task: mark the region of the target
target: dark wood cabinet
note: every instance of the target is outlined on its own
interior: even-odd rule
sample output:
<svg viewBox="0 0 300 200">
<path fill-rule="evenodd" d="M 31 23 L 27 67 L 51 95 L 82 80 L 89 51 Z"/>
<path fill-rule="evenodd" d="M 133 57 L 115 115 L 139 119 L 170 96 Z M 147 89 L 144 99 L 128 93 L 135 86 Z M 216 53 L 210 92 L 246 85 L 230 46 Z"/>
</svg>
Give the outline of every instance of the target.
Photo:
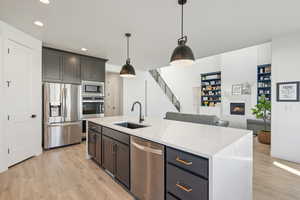
<svg viewBox="0 0 300 200">
<path fill-rule="evenodd" d="M 97 133 L 96 136 L 96 142 L 95 146 L 96 145 L 95 149 L 96 155 L 95 159 L 98 164 L 101 165 L 102 165 L 102 135 L 99 133 Z"/>
<path fill-rule="evenodd" d="M 116 168 L 115 175 L 117 179 L 121 182 L 128 188 L 129 188 L 130 180 L 130 150 L 128 145 L 123 144 L 119 142 L 116 142 L 116 160 Z"/>
<path fill-rule="evenodd" d="M 130 184 L 130 147 L 129 145 L 130 141 L 130 137 L 127 135 L 123 133 L 104 127 L 103 128 L 103 136 L 102 140 L 103 148 L 103 167 L 116 177 L 116 179 L 123 184 L 128 188 L 129 188 Z"/>
<path fill-rule="evenodd" d="M 44 47 L 42 51 L 43 75 L 43 81 L 48 82 L 58 82 L 76 84 L 81 84 L 81 80 L 104 82 L 105 80 L 105 64 L 107 60 L 103 59 L 80 55 L 78 54 L 50 48 Z"/>
<path fill-rule="evenodd" d="M 51 49 L 43 48 L 42 55 L 43 53 L 42 57 L 43 61 L 42 60 L 43 70 L 43 81 L 57 82 L 61 82 L 62 80 L 62 57 L 61 53 Z"/>
<path fill-rule="evenodd" d="M 91 157 L 93 159 L 100 165 L 102 164 L 102 136 L 101 132 L 102 132 L 101 126 L 99 126 L 93 123 L 89 122 L 88 125 L 88 153 Z"/>
<path fill-rule="evenodd" d="M 105 82 L 105 64 L 106 60 L 97 59 L 93 58 L 85 57 L 81 57 L 81 79 L 86 81 L 90 81 Z"/>
<path fill-rule="evenodd" d="M 88 154 L 93 158 L 97 157 L 96 156 L 96 133 L 93 131 L 89 131 L 88 134 Z"/>
<path fill-rule="evenodd" d="M 80 60 L 79 56 L 77 56 L 73 54 L 64 53 L 63 55 L 62 70 L 63 68 L 62 77 L 62 81 L 66 83 L 81 84 L 81 75 Z"/>
<path fill-rule="evenodd" d="M 108 137 L 104 136 L 102 137 L 103 153 L 103 161 L 102 166 L 112 174 L 114 174 L 115 170 L 115 163 L 114 158 L 115 160 L 114 145 L 114 140 Z"/>
</svg>

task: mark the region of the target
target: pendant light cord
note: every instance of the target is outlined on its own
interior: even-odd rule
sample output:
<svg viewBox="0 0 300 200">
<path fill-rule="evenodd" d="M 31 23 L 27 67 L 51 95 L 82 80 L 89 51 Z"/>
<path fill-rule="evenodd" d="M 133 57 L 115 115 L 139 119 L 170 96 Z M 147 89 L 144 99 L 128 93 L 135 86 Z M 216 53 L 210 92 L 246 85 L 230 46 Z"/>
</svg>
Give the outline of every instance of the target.
<svg viewBox="0 0 300 200">
<path fill-rule="evenodd" d="M 181 6 L 181 38 L 183 38 L 183 3 Z"/>
<path fill-rule="evenodd" d="M 127 36 L 127 61 L 129 58 L 129 36 Z"/>
</svg>

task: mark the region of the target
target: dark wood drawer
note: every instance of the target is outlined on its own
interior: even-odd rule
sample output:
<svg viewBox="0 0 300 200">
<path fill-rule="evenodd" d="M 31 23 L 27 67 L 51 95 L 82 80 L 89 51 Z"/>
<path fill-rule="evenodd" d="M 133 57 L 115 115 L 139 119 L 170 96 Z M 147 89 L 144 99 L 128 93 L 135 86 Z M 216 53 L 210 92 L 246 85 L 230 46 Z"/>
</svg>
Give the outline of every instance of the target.
<svg viewBox="0 0 300 200">
<path fill-rule="evenodd" d="M 168 193 L 166 195 L 166 200 L 179 200 Z"/>
<path fill-rule="evenodd" d="M 116 131 L 112 129 L 104 127 L 103 126 L 102 133 L 105 135 L 112 138 L 125 144 L 128 144 L 128 146 L 130 142 L 130 138 L 129 135 L 127 135 L 118 131 Z"/>
<path fill-rule="evenodd" d="M 208 181 L 205 179 L 199 177 L 179 168 L 170 164 L 167 164 L 167 173 L 166 182 L 167 192 L 171 193 L 180 199 L 189 200 L 208 200 Z"/>
<path fill-rule="evenodd" d="M 168 146 L 166 155 L 167 159 L 167 162 L 171 163 L 182 168 L 199 175 L 205 178 L 208 178 L 209 164 L 208 159 L 200 157 L 184 152 L 171 148 L 169 148 Z"/>
<path fill-rule="evenodd" d="M 101 126 L 96 124 L 92 122 L 88 122 L 88 128 L 94 131 L 101 133 L 102 131 L 101 130 Z"/>
</svg>

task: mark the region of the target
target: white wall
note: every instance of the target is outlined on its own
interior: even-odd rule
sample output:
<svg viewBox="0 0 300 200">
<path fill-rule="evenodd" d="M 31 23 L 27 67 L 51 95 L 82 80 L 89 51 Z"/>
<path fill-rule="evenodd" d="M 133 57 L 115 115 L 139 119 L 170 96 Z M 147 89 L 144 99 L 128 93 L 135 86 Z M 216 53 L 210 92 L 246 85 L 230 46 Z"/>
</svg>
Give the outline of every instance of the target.
<svg viewBox="0 0 300 200">
<path fill-rule="evenodd" d="M 268 64 L 272 63 L 272 44 L 270 43 L 266 43 L 264 44 L 258 45 L 257 48 L 258 48 L 257 50 L 258 56 L 257 54 L 258 58 L 258 65 Z"/>
<path fill-rule="evenodd" d="M 300 102 L 293 102 L 289 103 L 285 102 L 276 102 L 276 82 L 296 81 L 300 81 L 300 32 L 297 33 L 291 34 L 284 36 L 273 38 L 272 43 L 272 91 L 272 139 L 271 152 L 272 156 L 296 162 L 300 162 L 300 133 L 299 129 L 300 115 Z"/>
<path fill-rule="evenodd" d="M 222 73 L 222 118 L 230 121 L 230 126 L 240 128 L 246 128 L 246 118 L 253 118 L 251 112 L 251 108 L 256 104 L 257 92 L 257 76 L 258 54 L 258 50 L 257 45 L 256 46 L 243 49 L 222 54 L 222 65 L 221 69 Z M 232 95 L 232 85 L 246 83 L 246 82 L 251 85 L 252 91 L 251 95 L 240 95 L 236 96 Z M 240 102 L 245 103 L 245 116 L 231 115 L 230 112 L 230 102 Z"/>
<path fill-rule="evenodd" d="M 171 103 L 167 98 L 158 85 L 152 77 L 148 71 L 144 71 L 136 70 L 136 78 L 124 78 L 124 103 L 123 110 L 124 115 L 134 116 L 138 117 L 138 108 L 135 108 L 135 112 L 131 112 L 131 107 L 134 101 L 140 101 L 143 106 L 143 113 L 145 113 L 145 104 L 147 104 L 147 116 L 152 117 L 156 117 L 163 118 L 166 112 L 171 111 L 176 111 L 175 107 Z M 145 83 L 147 86 L 147 96 L 145 93 Z"/>
<path fill-rule="evenodd" d="M 106 64 L 105 68 L 107 72 L 112 72 L 119 73 L 121 69 L 122 66 L 110 64 L 111 63 L 106 63 Z"/>
<path fill-rule="evenodd" d="M 201 74 L 209 72 L 220 71 L 221 69 L 221 61 L 220 56 L 212 56 L 201 59 L 197 60 L 193 65 L 185 67 L 181 67 L 171 66 L 160 68 L 159 70 L 162 76 L 170 88 L 178 98 L 181 104 L 181 112 L 186 113 L 204 113 L 208 112 L 208 110 L 200 106 L 201 102 L 200 95 L 198 99 L 194 98 L 195 96 L 195 91 L 198 87 L 200 93 L 201 79 Z M 211 113 L 218 115 L 220 107 L 209 109 L 215 111 Z M 200 110 L 195 107 L 199 106 Z"/>
</svg>

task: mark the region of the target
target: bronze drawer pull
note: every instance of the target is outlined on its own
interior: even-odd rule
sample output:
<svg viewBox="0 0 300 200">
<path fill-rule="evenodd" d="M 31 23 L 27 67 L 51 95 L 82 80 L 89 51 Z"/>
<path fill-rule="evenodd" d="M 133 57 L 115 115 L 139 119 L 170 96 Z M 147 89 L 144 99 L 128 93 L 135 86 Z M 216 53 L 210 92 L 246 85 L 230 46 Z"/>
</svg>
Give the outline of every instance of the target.
<svg viewBox="0 0 300 200">
<path fill-rule="evenodd" d="M 182 190 L 186 192 L 192 192 L 192 188 L 188 188 L 179 184 L 178 182 L 176 185 L 176 186 Z"/>
<path fill-rule="evenodd" d="M 188 166 L 192 165 L 192 162 L 190 162 L 180 159 L 177 155 L 176 160 L 176 161 L 183 164 Z"/>
</svg>

